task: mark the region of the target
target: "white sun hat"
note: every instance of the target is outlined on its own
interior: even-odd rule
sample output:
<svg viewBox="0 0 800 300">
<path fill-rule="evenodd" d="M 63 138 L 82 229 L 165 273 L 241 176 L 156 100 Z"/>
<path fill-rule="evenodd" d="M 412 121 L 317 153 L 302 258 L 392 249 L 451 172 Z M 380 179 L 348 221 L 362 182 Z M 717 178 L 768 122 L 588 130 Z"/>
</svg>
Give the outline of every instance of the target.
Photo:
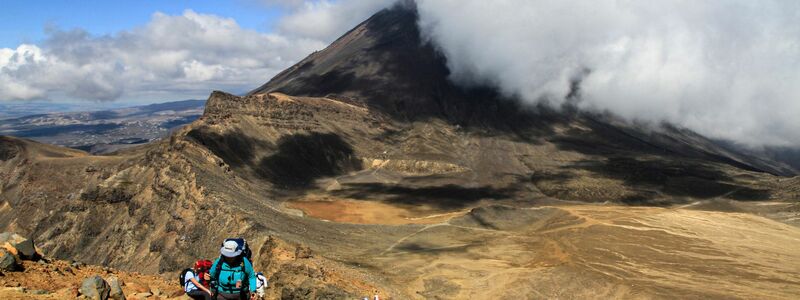
<svg viewBox="0 0 800 300">
<path fill-rule="evenodd" d="M 242 250 L 237 248 L 239 248 L 237 241 L 226 241 L 221 248 L 220 251 L 221 254 L 226 257 L 235 257 L 239 256 L 242 252 Z"/>
</svg>

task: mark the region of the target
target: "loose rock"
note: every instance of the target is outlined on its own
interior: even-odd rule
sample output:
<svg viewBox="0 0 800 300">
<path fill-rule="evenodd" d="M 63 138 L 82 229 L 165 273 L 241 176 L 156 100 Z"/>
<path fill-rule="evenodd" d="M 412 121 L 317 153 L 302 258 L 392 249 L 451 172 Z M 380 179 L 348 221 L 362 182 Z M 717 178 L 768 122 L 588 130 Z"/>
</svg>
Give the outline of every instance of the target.
<svg viewBox="0 0 800 300">
<path fill-rule="evenodd" d="M 98 275 L 93 276 L 85 279 L 84 280 L 79 290 L 79 294 L 89 299 L 98 300 L 105 300 L 109 299 L 110 289 L 109 285 L 103 278 Z"/>
<path fill-rule="evenodd" d="M 40 259 L 41 255 L 37 252 L 32 239 L 21 238 L 23 239 L 13 244 L 13 245 L 17 250 L 21 259 L 34 261 Z"/>
<path fill-rule="evenodd" d="M 18 271 L 22 269 L 19 263 L 17 258 L 11 252 L 4 248 L 0 248 L 0 271 L 5 272 L 9 272 Z"/>
<path fill-rule="evenodd" d="M 120 279 L 115 276 L 113 276 L 108 279 L 108 282 L 110 286 L 110 292 L 109 297 L 110 299 L 119 300 L 125 300 L 126 298 L 122 289 L 122 287 L 124 284 L 121 279 Z"/>
<path fill-rule="evenodd" d="M 86 266 L 83 263 L 75 261 L 74 261 L 71 263 L 71 267 L 76 269 L 80 269 L 81 267 Z"/>
</svg>

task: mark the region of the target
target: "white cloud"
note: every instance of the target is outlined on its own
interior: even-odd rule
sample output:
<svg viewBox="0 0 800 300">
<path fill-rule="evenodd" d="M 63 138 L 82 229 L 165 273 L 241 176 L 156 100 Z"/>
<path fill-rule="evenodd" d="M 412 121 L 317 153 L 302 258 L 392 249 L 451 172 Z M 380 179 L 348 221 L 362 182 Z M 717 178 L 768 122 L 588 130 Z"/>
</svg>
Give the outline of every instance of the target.
<svg viewBox="0 0 800 300">
<path fill-rule="evenodd" d="M 26 65 L 39 63 L 45 59 L 41 53 L 41 49 L 33 45 L 22 44 L 16 49 L 10 49 L 6 48 L 0 49 L 0 92 L 1 90 L 7 99 L 28 99 L 36 97 L 41 97 L 45 92 L 35 88 L 26 84 L 18 78 L 13 75 Z"/>
<path fill-rule="evenodd" d="M 278 27 L 279 32 L 291 36 L 297 36 L 324 41 L 328 43 L 363 21 L 381 9 L 389 6 L 397 0 L 362 0 L 330 1 L 326 0 L 306 1 L 279 0 L 275 2 L 287 4 L 294 9 L 293 13 L 280 20 Z"/>
<path fill-rule="evenodd" d="M 308 1 L 305 0 L 262 0 L 260 2 L 267 6 L 276 6 L 294 9 L 295 8 L 302 6 Z"/>
<path fill-rule="evenodd" d="M 146 25 L 109 36 L 93 36 L 80 29 L 66 31 L 49 28 L 47 39 L 40 45 L 23 44 L 15 49 L 0 48 L 0 100 L 49 98 L 85 100 L 113 100 L 123 97 L 140 97 L 144 95 L 161 95 L 168 98 L 177 95 L 205 96 L 214 88 L 243 92 L 261 84 L 275 74 L 301 59 L 306 55 L 325 46 L 324 42 L 304 37 L 262 33 L 241 28 L 234 20 L 187 10 L 182 15 L 172 16 L 156 12 Z"/>
<path fill-rule="evenodd" d="M 497 85 L 507 94 L 517 95 L 530 102 L 546 101 L 558 105 L 569 91 L 570 81 L 587 68 L 591 70 L 582 81 L 580 106 L 586 109 L 608 110 L 628 118 L 655 122 L 666 121 L 685 126 L 712 137 L 730 139 L 749 144 L 800 145 L 800 67 L 800 30 L 797 13 L 800 9 L 800 1 L 544 1 L 417 0 L 424 33 L 446 54 L 454 80 L 464 83 L 489 83 Z"/>
</svg>

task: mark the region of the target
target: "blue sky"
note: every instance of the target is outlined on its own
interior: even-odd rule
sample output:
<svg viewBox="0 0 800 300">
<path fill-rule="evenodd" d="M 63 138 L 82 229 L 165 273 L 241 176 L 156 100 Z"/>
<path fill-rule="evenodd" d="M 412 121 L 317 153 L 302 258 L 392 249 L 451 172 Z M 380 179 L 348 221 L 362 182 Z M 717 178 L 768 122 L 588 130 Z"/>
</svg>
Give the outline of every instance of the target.
<svg viewBox="0 0 800 300">
<path fill-rule="evenodd" d="M 88 1 L 84 0 L 68 1 L 51 0 L 53 1 L 4 1 L 3 8 L 0 12 L 0 47 L 12 48 L 22 43 L 36 43 L 45 38 L 45 31 L 48 26 L 54 26 L 64 29 L 81 28 L 95 35 L 105 35 L 114 33 L 147 23 L 155 11 L 171 15 L 181 14 L 186 8 L 200 13 L 214 14 L 223 17 L 234 18 L 241 27 L 264 32 L 270 32 L 276 22 L 287 10 L 277 5 L 268 5 L 254 1 L 212 1 L 208 0 L 178 1 L 130 0 L 100 1 Z"/>
<path fill-rule="evenodd" d="M 337 37 L 378 10 L 389 5 L 395 0 L 299 0 L 159 1 L 149 0 L 79 1 L 7 1 L 0 12 L 0 101 L 21 101 L 38 100 L 68 102 L 86 101 L 101 102 L 160 102 L 177 99 L 204 99 L 213 89 L 242 94 L 262 84 L 278 73 L 314 51 L 320 50 Z"/>
</svg>

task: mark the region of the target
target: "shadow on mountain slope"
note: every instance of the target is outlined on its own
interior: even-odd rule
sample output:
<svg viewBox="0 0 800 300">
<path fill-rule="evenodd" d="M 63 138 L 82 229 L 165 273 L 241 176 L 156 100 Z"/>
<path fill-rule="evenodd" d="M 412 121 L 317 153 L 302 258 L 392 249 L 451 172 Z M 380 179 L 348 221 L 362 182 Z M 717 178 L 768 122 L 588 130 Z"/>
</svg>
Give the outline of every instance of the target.
<svg viewBox="0 0 800 300">
<path fill-rule="evenodd" d="M 624 152 L 633 152 L 641 154 L 669 157 L 689 157 L 709 160 L 727 164 L 745 170 L 757 172 L 766 172 L 775 175 L 789 175 L 786 170 L 766 166 L 758 167 L 735 160 L 730 157 L 705 149 L 703 143 L 693 144 L 688 144 L 684 141 L 676 139 L 673 135 L 690 138 L 697 135 L 667 124 L 662 124 L 661 128 L 653 131 L 637 129 L 633 127 L 618 126 L 612 125 L 613 120 L 602 120 L 608 116 L 589 113 L 579 113 L 580 119 L 589 130 L 570 129 L 565 135 L 550 137 L 549 141 L 554 143 L 562 150 L 573 151 L 590 155 L 608 156 Z M 713 146 L 718 151 L 722 150 Z"/>
<path fill-rule="evenodd" d="M 431 205 L 441 209 L 448 210 L 461 209 L 469 206 L 481 200 L 495 200 L 508 199 L 512 197 L 514 190 L 510 188 L 495 188 L 487 186 L 472 188 L 455 185 L 430 186 L 426 187 L 411 187 L 377 183 L 354 183 L 352 184 L 347 184 L 343 190 L 335 192 L 336 195 L 355 199 L 371 200 L 378 199 L 394 204 L 413 205 Z"/>
<path fill-rule="evenodd" d="M 683 161 L 655 159 L 642 160 L 626 157 L 610 157 L 605 162 L 585 161 L 566 167 L 566 169 L 580 169 L 587 170 L 605 177 L 624 181 L 624 185 L 637 189 L 654 190 L 672 197 L 687 197 L 705 199 L 719 197 L 727 197 L 738 200 L 768 200 L 770 196 L 770 191 L 732 184 L 736 181 L 725 173 L 711 166 L 695 161 Z M 648 192 L 639 197 L 635 196 L 622 200 L 627 204 L 643 204 L 652 197 Z M 560 176 L 569 176 L 564 174 Z"/>
<path fill-rule="evenodd" d="M 230 166 L 235 167 L 247 166 L 251 164 L 256 155 L 258 148 L 270 147 L 270 143 L 253 138 L 238 130 L 233 131 L 222 134 L 212 132 L 206 128 L 202 127 L 193 129 L 187 133 L 187 137 L 204 146 Z"/>
<path fill-rule="evenodd" d="M 13 139 L 4 136 L 0 136 L 0 161 L 6 161 L 11 159 L 17 156 L 20 151 L 21 146 L 19 142 Z"/>
<path fill-rule="evenodd" d="M 277 152 L 261 159 L 257 166 L 256 173 L 263 178 L 279 186 L 290 188 L 303 188 L 311 186 L 314 180 L 318 178 L 334 176 L 361 169 L 360 163 L 355 156 L 352 147 L 338 135 L 330 133 L 312 133 L 308 134 L 296 134 L 280 138 L 277 143 Z"/>
</svg>

